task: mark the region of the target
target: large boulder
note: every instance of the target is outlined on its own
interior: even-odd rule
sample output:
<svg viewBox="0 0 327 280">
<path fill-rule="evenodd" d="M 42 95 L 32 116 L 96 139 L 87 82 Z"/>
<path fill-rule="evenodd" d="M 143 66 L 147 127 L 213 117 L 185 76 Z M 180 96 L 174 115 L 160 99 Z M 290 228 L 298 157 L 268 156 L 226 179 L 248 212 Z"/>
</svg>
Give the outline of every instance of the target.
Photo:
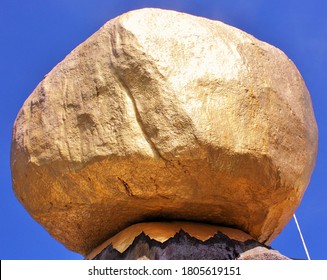
<svg viewBox="0 0 327 280">
<path fill-rule="evenodd" d="M 309 94 L 298 70 L 282 51 L 239 30 L 223 23 L 172 11 L 156 9 L 144 9 L 127 13 L 108 22 L 98 31 L 75 49 L 47 75 L 24 103 L 14 124 L 11 156 L 13 186 L 17 197 L 31 215 L 48 230 L 50 234 L 71 250 L 85 254 L 121 230 L 135 223 L 153 220 L 185 220 L 224 225 L 239 228 L 260 242 L 269 244 L 285 226 L 298 206 L 309 182 L 317 152 L 317 128 Z"/>
</svg>

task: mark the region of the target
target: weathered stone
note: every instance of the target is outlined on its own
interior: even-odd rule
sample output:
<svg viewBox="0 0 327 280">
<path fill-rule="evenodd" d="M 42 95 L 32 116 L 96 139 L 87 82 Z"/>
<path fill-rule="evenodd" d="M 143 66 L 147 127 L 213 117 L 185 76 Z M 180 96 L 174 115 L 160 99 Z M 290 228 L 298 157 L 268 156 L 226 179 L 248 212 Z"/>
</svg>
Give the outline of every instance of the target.
<svg viewBox="0 0 327 280">
<path fill-rule="evenodd" d="M 251 236 L 237 229 L 230 228 L 206 224 L 178 221 L 172 222 L 152 222 L 135 224 L 123 230 L 103 243 L 86 256 L 87 259 L 93 259 L 106 248 L 111 245 L 112 250 L 111 255 L 118 258 L 123 258 L 123 256 L 116 253 L 116 251 L 122 254 L 134 243 L 139 243 L 134 240 L 143 234 L 142 241 L 144 236 L 146 236 L 150 239 L 140 243 L 149 245 L 148 241 L 151 239 L 160 243 L 155 242 L 154 245 L 163 244 L 174 237 L 173 246 L 179 245 L 175 237 L 180 232 L 186 233 L 190 237 L 202 242 L 207 242 L 219 232 L 231 239 L 243 243 L 249 240 L 254 240 Z M 125 253 L 124 257 L 131 256 L 131 253 L 140 254 L 135 257 L 143 257 L 142 253 L 136 250 L 134 245 L 133 252 Z M 221 252 L 217 252 L 217 254 L 225 254 Z M 248 245 L 246 249 L 250 249 Z M 147 255 L 148 258 L 152 256 Z M 256 243 L 258 247 L 257 241 Z"/>
<path fill-rule="evenodd" d="M 137 259 L 152 260 L 192 260 L 207 260 L 211 259 L 224 260 L 238 259 L 242 253 L 255 248 L 264 248 L 268 252 L 272 251 L 264 245 L 259 243 L 250 236 L 240 230 L 203 224 L 180 222 L 166 223 L 143 223 L 134 225 L 122 231 L 91 252 L 86 258 L 97 260 L 133 260 Z"/>
<path fill-rule="evenodd" d="M 219 22 L 175 12 L 156 9 L 143 9 L 125 14 L 110 21 L 72 52 L 47 75 L 25 102 L 14 124 L 11 158 L 14 191 L 18 198 L 32 216 L 69 249 L 85 254 L 121 230 L 135 223 L 164 218 L 170 220 L 180 219 L 227 225 L 241 229 L 262 243 L 269 243 L 284 227 L 297 207 L 308 184 L 315 161 L 317 149 L 317 129 L 309 94 L 299 72 L 283 52 L 237 29 Z"/>
<path fill-rule="evenodd" d="M 289 260 L 291 259 L 283 255 L 279 252 L 278 251 L 259 246 L 256 247 L 251 249 L 240 254 L 240 257 L 239 255 L 238 260 Z"/>
</svg>

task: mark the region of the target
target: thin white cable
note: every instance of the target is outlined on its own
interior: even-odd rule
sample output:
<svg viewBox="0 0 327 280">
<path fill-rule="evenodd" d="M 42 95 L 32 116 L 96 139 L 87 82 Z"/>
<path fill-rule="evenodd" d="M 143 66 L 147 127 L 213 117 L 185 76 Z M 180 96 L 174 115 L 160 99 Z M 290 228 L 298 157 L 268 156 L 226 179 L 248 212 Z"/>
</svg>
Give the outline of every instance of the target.
<svg viewBox="0 0 327 280">
<path fill-rule="evenodd" d="M 299 234 L 301 238 L 304 249 L 306 253 L 308 261 L 309 260 L 311 260 L 307 247 L 302 234 L 298 221 L 294 212 L 293 217 L 294 218 Z"/>
</svg>

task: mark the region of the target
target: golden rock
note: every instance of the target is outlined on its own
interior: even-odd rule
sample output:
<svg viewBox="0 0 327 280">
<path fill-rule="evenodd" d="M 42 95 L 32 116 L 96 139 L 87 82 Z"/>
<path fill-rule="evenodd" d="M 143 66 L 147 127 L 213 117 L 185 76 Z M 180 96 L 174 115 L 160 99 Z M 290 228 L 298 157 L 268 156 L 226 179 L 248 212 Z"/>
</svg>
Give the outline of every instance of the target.
<svg viewBox="0 0 327 280">
<path fill-rule="evenodd" d="M 282 51 L 224 23 L 176 12 L 157 9 L 143 9 L 124 14 L 106 23 L 103 27 L 75 49 L 46 76 L 24 103 L 14 124 L 11 156 L 13 186 L 17 197 L 34 219 L 44 226 L 51 235 L 70 249 L 85 255 L 97 246 L 123 229 L 138 222 L 161 220 L 187 220 L 239 228 L 261 242 L 268 243 L 279 234 L 298 206 L 309 182 L 317 152 L 317 128 L 309 94 L 298 70 Z"/>
</svg>

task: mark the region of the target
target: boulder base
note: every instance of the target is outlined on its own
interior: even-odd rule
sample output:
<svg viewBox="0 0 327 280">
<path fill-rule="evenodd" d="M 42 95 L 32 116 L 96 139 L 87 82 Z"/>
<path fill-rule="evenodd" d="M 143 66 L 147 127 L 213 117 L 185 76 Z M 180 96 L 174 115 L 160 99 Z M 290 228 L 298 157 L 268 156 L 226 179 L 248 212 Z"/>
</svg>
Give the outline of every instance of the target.
<svg viewBox="0 0 327 280">
<path fill-rule="evenodd" d="M 143 223 L 134 225 L 122 231 L 91 252 L 86 259 L 101 260 L 191 260 L 234 260 L 241 259 L 243 260 L 256 259 L 268 260 L 289 259 L 278 252 L 258 242 L 248 235 L 240 230 L 203 224 L 182 222 L 158 222 L 154 223 Z"/>
</svg>

